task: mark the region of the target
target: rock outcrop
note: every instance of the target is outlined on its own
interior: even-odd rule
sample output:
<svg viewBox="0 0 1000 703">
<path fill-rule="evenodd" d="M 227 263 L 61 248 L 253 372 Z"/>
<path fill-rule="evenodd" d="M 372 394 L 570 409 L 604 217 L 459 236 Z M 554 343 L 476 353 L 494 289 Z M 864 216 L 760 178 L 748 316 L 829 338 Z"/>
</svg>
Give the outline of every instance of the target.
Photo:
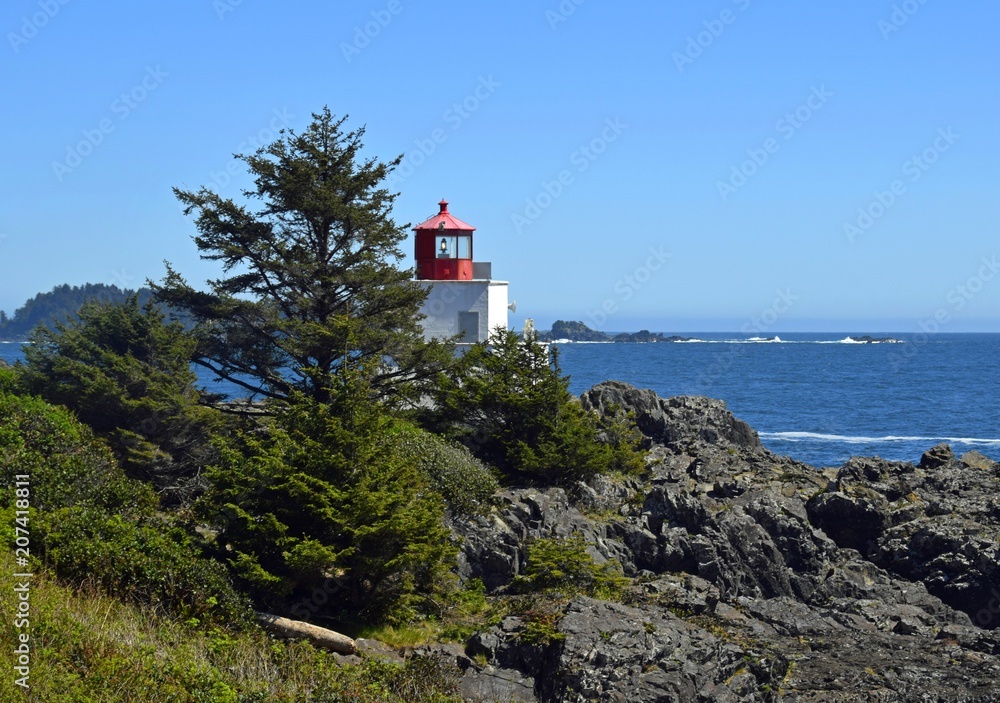
<svg viewBox="0 0 1000 703">
<path fill-rule="evenodd" d="M 562 601 L 555 616 L 556 635 L 546 644 L 525 638 L 527 623 L 515 615 L 471 638 L 463 686 L 471 701 L 488 689 L 506 701 L 880 701 L 1000 701 L 1000 465 L 974 452 L 958 458 L 944 444 L 930 449 L 918 464 L 854 458 L 839 469 L 819 470 L 763 449 L 756 433 L 718 401 L 697 397 L 663 398 L 620 382 L 607 382 L 582 394 L 581 405 L 597 412 L 632 412 L 649 448 L 648 476 L 614 481 L 604 477 L 571 489 L 508 489 L 499 496 L 499 506 L 488 516 L 456 519 L 452 527 L 461 544 L 460 576 L 482 579 L 489 592 L 502 593 L 525 568 L 527 544 L 534 538 L 582 535 L 595 561 L 617 560 L 632 583 L 621 603 L 578 597 Z"/>
</svg>

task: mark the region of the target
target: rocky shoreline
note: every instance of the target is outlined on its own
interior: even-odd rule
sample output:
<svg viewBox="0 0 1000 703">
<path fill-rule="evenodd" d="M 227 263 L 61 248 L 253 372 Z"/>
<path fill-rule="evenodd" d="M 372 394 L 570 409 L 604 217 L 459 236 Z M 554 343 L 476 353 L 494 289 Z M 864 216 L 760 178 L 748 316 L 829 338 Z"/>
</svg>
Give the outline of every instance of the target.
<svg viewBox="0 0 1000 703">
<path fill-rule="evenodd" d="M 632 582 L 622 603 L 576 597 L 563 604 L 557 624 L 559 637 L 547 644 L 525 643 L 523 618 L 511 616 L 462 644 L 424 648 L 416 653 L 449 658 L 464 670 L 462 685 L 468 700 L 681 702 L 804 701 L 817 702 L 1000 701 L 1000 465 L 975 452 L 957 458 L 946 444 L 929 449 L 918 464 L 855 457 L 839 469 L 820 470 L 764 449 L 755 431 L 730 413 L 723 402 L 699 397 L 662 398 L 619 382 L 605 382 L 582 394 L 582 405 L 600 412 L 632 410 L 649 449 L 649 473 L 644 479 L 599 479 L 575 489 L 512 489 L 502 492 L 500 506 L 488 516 L 453 520 L 452 529 L 461 544 L 460 576 L 482 579 L 490 593 L 501 593 L 523 569 L 529 540 L 582 534 L 595 560 L 617 559 Z M 385 654 L 376 644 L 361 642 L 360 649 Z"/>
</svg>

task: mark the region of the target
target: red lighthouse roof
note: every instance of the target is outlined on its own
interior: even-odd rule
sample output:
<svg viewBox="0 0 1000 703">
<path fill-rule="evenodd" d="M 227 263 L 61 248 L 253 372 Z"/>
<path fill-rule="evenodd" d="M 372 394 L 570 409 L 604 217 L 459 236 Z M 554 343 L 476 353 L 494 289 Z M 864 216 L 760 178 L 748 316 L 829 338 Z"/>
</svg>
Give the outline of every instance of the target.
<svg viewBox="0 0 1000 703">
<path fill-rule="evenodd" d="M 448 202 L 442 199 L 439 203 L 440 210 L 438 214 L 428 219 L 414 228 L 416 230 L 453 230 L 474 231 L 475 228 L 453 216 L 448 210 Z"/>
</svg>

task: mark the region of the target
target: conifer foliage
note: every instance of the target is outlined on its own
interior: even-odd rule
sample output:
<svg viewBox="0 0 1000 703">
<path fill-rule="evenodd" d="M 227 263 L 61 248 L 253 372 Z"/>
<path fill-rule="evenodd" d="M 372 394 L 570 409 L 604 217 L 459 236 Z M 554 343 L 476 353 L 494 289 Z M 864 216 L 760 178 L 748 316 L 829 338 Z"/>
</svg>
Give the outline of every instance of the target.
<svg viewBox="0 0 1000 703">
<path fill-rule="evenodd" d="M 615 470 L 631 472 L 641 469 L 642 461 L 636 442 L 629 440 L 613 444 L 602 441 L 608 434 L 596 416 L 584 411 L 568 391 L 569 378 L 561 375 L 557 350 L 540 344 L 533 338 L 524 341 L 513 331 L 497 328 L 487 343 L 474 345 L 461 359 L 457 372 L 442 379 L 435 409 L 427 414 L 427 425 L 458 438 L 478 457 L 499 469 L 508 481 L 547 485 L 585 480 L 597 474 Z"/>
<path fill-rule="evenodd" d="M 209 282 L 210 292 L 195 291 L 170 266 L 162 284 L 152 287 L 158 299 L 194 317 L 199 344 L 195 361 L 259 397 L 285 399 L 296 393 L 324 402 L 348 361 L 363 362 L 373 369 L 372 391 L 382 398 L 410 397 L 452 358 L 446 344 L 422 342 L 417 315 L 426 294 L 395 262 L 403 255 L 398 246 L 408 233 L 390 217 L 394 197 L 382 184 L 401 159 L 385 163 L 361 156 L 363 128 L 345 132 L 346 117 L 337 119 L 325 107 L 302 134 L 283 130 L 281 138 L 251 155 L 238 155 L 255 179 L 255 187 L 243 194 L 261 205 L 255 210 L 201 187 L 197 192 L 174 189 L 187 214 L 197 213 L 195 242 L 203 258 L 221 262 L 225 276 Z"/>
<path fill-rule="evenodd" d="M 218 529 L 217 549 L 258 603 L 291 611 L 292 617 L 306 617 L 317 610 L 346 617 L 356 614 L 369 621 L 401 622 L 432 610 L 433 597 L 447 585 L 456 550 L 443 523 L 444 503 L 413 462 L 404 461 L 391 448 L 394 421 L 370 400 L 364 371 L 349 370 L 342 385 L 330 391 L 327 404 L 299 396 L 278 415 L 264 433 L 245 434 L 225 449 L 222 463 L 209 471 L 213 487 L 198 506 L 202 516 Z"/>
<path fill-rule="evenodd" d="M 26 363 L 20 378 L 26 389 L 50 402 L 66 406 L 109 443 L 129 476 L 150 482 L 171 501 L 186 501 L 198 487 L 200 470 L 216 456 L 209 437 L 225 424 L 219 412 L 202 405 L 203 397 L 195 386 L 196 378 L 189 364 L 195 343 L 179 323 L 166 323 L 163 313 L 150 302 L 141 307 L 135 294 L 120 304 L 88 302 L 78 311 L 78 319 L 49 329 L 43 326 L 36 328 L 25 351 Z"/>
</svg>

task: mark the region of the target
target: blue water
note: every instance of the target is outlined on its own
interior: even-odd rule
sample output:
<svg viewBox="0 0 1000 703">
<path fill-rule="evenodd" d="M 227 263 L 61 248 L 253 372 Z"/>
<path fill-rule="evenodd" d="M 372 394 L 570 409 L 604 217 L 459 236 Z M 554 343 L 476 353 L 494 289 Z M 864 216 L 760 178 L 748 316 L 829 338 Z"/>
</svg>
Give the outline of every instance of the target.
<svg viewBox="0 0 1000 703">
<path fill-rule="evenodd" d="M 704 341 L 657 344 L 557 344 L 561 369 L 571 377 L 570 389 L 575 395 L 604 380 L 615 379 L 653 390 L 663 396 L 690 394 L 721 398 L 737 416 L 757 430 L 765 447 L 816 466 L 839 466 L 851 456 L 880 456 L 887 459 L 917 461 L 922 453 L 938 442 L 948 441 L 959 454 L 973 449 L 1000 461 L 1000 334 L 942 334 L 901 344 L 854 344 L 845 342 L 845 334 L 781 334 L 778 342 L 750 342 L 743 334 L 686 334 Z M 21 357 L 19 344 L 0 344 L 0 357 L 11 362 Z M 206 374 L 201 381 L 212 391 L 224 389 Z"/>
<path fill-rule="evenodd" d="M 843 334 L 779 334 L 780 342 L 748 342 L 745 334 L 686 334 L 706 341 L 668 344 L 558 344 L 560 365 L 571 377 L 570 390 L 576 394 L 609 377 L 653 390 L 663 396 L 690 394 L 723 399 L 733 413 L 757 430 L 765 447 L 817 466 L 838 466 L 852 456 L 880 456 L 887 459 L 917 461 L 924 451 L 940 441 L 949 441 L 958 454 L 974 449 L 1000 461 L 1000 334 L 942 334 L 926 339 L 920 336 L 903 344 L 851 344 Z"/>
</svg>

